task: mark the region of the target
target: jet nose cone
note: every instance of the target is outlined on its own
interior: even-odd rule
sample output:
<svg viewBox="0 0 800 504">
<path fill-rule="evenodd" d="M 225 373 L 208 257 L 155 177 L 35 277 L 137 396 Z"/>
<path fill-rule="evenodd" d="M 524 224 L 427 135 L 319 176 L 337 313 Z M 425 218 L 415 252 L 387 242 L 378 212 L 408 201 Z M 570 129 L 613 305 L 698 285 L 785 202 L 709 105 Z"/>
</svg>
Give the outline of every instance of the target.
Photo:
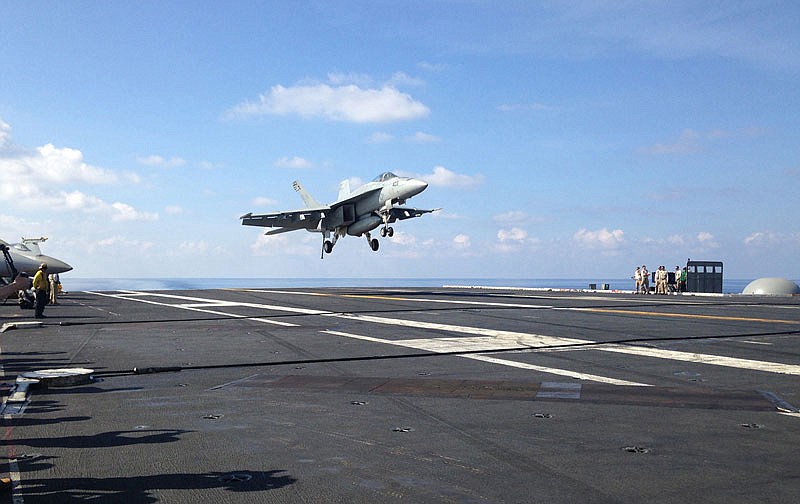
<svg viewBox="0 0 800 504">
<path fill-rule="evenodd" d="M 407 183 L 409 197 L 419 194 L 423 191 L 428 187 L 428 183 L 422 180 L 416 179 L 409 179 Z"/>
<path fill-rule="evenodd" d="M 73 269 L 70 265 L 60 260 L 47 256 L 41 256 L 41 262 L 46 263 L 48 267 L 47 272 L 49 274 L 58 274 L 63 273 L 69 271 Z"/>
</svg>

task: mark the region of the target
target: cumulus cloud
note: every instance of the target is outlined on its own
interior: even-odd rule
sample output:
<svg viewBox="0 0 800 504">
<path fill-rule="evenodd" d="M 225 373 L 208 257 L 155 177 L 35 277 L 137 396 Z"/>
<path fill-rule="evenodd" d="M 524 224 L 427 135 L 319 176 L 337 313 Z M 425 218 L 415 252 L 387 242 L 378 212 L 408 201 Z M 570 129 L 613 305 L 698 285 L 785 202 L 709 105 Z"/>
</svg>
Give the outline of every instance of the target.
<svg viewBox="0 0 800 504">
<path fill-rule="evenodd" d="M 463 234 L 457 234 L 453 239 L 453 243 L 455 248 L 463 250 L 470 248 L 471 244 L 471 240 L 469 235 Z"/>
<path fill-rule="evenodd" d="M 157 213 L 142 212 L 129 205 L 124 203 L 117 202 L 110 205 L 110 207 L 113 211 L 111 213 L 111 220 L 116 222 L 123 221 L 154 221 L 160 219 Z"/>
<path fill-rule="evenodd" d="M 719 247 L 719 245 L 716 241 L 714 235 L 708 232 L 703 231 L 698 233 L 697 238 L 698 241 L 701 246 L 706 249 L 714 249 Z"/>
<path fill-rule="evenodd" d="M 524 241 L 528 237 L 528 233 L 520 228 L 515 227 L 509 230 L 499 230 L 497 234 L 498 239 L 502 242 L 507 241 Z"/>
<path fill-rule="evenodd" d="M 137 182 L 138 178 L 131 176 L 120 176 L 114 171 L 91 165 L 85 162 L 81 151 L 70 148 L 59 148 L 50 143 L 32 150 L 16 146 L 11 139 L 11 127 L 0 118 L 0 199 L 11 206 L 58 211 L 104 212 L 113 221 L 130 220 L 157 220 L 159 215 L 139 211 L 122 202 L 109 203 L 98 197 L 70 187 L 77 185 L 102 185 L 115 184 L 122 181 Z"/>
<path fill-rule="evenodd" d="M 483 183 L 484 179 L 483 175 L 478 174 L 473 176 L 468 175 L 458 174 L 442 166 L 435 166 L 431 174 L 414 175 L 414 177 L 427 181 L 429 185 L 433 186 L 457 188 L 471 188 Z"/>
<path fill-rule="evenodd" d="M 625 240 L 623 231 L 619 229 L 609 231 L 606 227 L 595 231 L 590 231 L 584 228 L 582 228 L 573 235 L 573 241 L 586 248 L 593 249 L 599 249 L 610 250 L 617 249 Z"/>
<path fill-rule="evenodd" d="M 278 168 L 283 168 L 302 169 L 309 168 L 313 167 L 313 163 L 301 157 L 294 156 L 290 158 L 288 157 L 282 157 L 278 159 L 274 162 L 274 166 Z"/>
<path fill-rule="evenodd" d="M 403 231 L 395 231 L 391 241 L 400 245 L 416 245 L 417 241 L 416 237 L 413 235 Z"/>
<path fill-rule="evenodd" d="M 759 231 L 751 234 L 744 239 L 743 242 L 746 247 L 753 248 L 768 248 L 789 245 L 800 245 L 800 233 L 779 233 L 771 231 Z"/>
<path fill-rule="evenodd" d="M 137 161 L 141 164 L 153 167 L 170 168 L 174 168 L 183 166 L 187 163 L 185 159 L 178 157 L 172 157 L 168 159 L 158 155 L 152 155 L 144 157 L 137 157 Z"/>
<path fill-rule="evenodd" d="M 280 85 L 273 86 L 268 92 L 261 95 L 256 100 L 243 102 L 228 110 L 226 117 L 243 119 L 249 117 L 267 115 L 286 116 L 295 115 L 304 118 L 319 118 L 334 121 L 361 123 L 384 123 L 419 119 L 428 116 L 430 112 L 427 106 L 388 84 L 381 87 L 365 87 L 355 84 L 317 84 L 315 85 L 299 85 L 287 87 Z"/>
</svg>

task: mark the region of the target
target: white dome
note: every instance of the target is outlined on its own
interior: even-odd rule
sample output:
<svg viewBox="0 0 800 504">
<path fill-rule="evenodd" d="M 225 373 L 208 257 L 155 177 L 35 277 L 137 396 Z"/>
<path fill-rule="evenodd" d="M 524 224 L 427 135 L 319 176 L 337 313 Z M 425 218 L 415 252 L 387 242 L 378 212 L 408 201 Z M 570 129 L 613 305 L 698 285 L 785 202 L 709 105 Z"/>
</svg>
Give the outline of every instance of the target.
<svg viewBox="0 0 800 504">
<path fill-rule="evenodd" d="M 800 294 L 800 287 L 795 283 L 789 280 L 781 278 L 761 278 L 751 282 L 743 289 L 742 294 L 767 295 L 785 295 Z"/>
</svg>

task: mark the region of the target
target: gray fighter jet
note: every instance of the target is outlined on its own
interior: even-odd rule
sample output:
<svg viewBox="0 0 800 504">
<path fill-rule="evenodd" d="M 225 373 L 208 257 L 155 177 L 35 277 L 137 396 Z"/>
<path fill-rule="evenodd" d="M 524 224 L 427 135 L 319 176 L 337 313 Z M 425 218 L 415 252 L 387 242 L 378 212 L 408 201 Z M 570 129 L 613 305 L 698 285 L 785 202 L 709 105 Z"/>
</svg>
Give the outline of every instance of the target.
<svg viewBox="0 0 800 504">
<path fill-rule="evenodd" d="M 0 239 L 0 253 L 3 257 L 0 260 L 0 277 L 9 279 L 15 276 L 19 272 L 27 272 L 32 276 L 38 269 L 41 263 L 45 263 L 48 265 L 47 274 L 58 274 L 73 270 L 70 265 L 60 260 L 42 253 L 38 244 L 48 239 L 45 237 L 29 239 L 23 238 L 20 243 L 10 244 Z"/>
<path fill-rule="evenodd" d="M 365 236 L 371 249 L 376 252 L 380 246 L 378 240 L 371 237 L 370 231 L 382 225 L 380 233 L 383 237 L 392 236 L 395 230 L 389 225 L 397 221 L 421 216 L 439 209 L 427 210 L 397 206 L 426 189 L 428 184 L 422 180 L 406 177 L 400 177 L 390 172 L 386 172 L 351 192 L 348 180 L 340 182 L 338 200 L 328 205 L 319 204 L 297 181 L 293 182 L 293 188 L 301 197 L 306 205 L 303 209 L 262 214 L 249 213 L 241 217 L 243 225 L 279 228 L 265 233 L 271 235 L 302 229 L 312 232 L 321 232 L 323 237 L 322 254 L 331 253 L 338 239 L 346 235 L 357 236 Z"/>
</svg>

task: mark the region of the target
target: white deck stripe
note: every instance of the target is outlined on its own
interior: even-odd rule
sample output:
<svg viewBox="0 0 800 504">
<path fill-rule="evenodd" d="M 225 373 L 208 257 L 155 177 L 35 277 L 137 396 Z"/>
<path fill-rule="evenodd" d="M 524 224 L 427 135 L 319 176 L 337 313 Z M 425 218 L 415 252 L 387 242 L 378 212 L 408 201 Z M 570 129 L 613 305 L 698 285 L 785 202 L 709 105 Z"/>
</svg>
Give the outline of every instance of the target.
<svg viewBox="0 0 800 504">
<path fill-rule="evenodd" d="M 595 341 L 569 338 L 562 338 L 517 332 L 492 330 L 473 327 L 394 319 L 382 317 L 355 315 L 336 315 L 339 317 L 384 324 L 470 334 L 491 336 L 519 342 L 519 346 L 529 346 L 533 348 L 592 344 L 591 350 L 611 352 L 721 366 L 800 376 L 800 365 L 787 364 L 694 353 L 683 352 L 629 345 L 605 345 Z M 585 347 L 571 350 L 585 350 Z"/>
<path fill-rule="evenodd" d="M 771 362 L 712 355 L 668 350 L 636 346 L 625 346 L 609 345 L 597 349 L 602 351 L 649 357 L 720 366 L 790 375 L 800 375 L 800 365 L 795 365 Z"/>
<path fill-rule="evenodd" d="M 339 331 L 326 330 L 321 333 L 340 336 L 367 341 L 423 350 L 439 353 L 456 352 L 465 352 L 485 350 L 501 350 L 505 348 L 515 348 L 519 346 L 510 341 L 504 341 L 493 338 L 441 338 L 402 340 L 389 340 Z M 461 357 L 518 368 L 531 370 L 578 379 L 616 385 L 648 386 L 650 385 L 601 376 L 507 360 L 483 355 L 462 355 Z"/>
<path fill-rule="evenodd" d="M 120 295 L 116 295 L 87 291 L 88 293 L 100 296 L 131 300 L 132 301 L 155 305 L 205 313 L 239 319 L 253 320 L 259 322 L 287 327 L 295 327 L 299 326 L 296 324 L 270 319 L 234 314 L 212 310 L 201 309 L 198 304 L 186 305 L 164 303 L 143 299 L 139 297 L 130 297 L 128 294 Z M 210 300 L 209 306 L 215 307 L 219 305 L 214 304 L 213 300 Z M 202 298 L 185 298 L 197 301 Z M 232 306 L 244 306 L 241 304 L 229 305 Z M 163 296 L 175 298 L 178 296 Z M 140 293 L 133 293 L 137 296 Z"/>
</svg>

